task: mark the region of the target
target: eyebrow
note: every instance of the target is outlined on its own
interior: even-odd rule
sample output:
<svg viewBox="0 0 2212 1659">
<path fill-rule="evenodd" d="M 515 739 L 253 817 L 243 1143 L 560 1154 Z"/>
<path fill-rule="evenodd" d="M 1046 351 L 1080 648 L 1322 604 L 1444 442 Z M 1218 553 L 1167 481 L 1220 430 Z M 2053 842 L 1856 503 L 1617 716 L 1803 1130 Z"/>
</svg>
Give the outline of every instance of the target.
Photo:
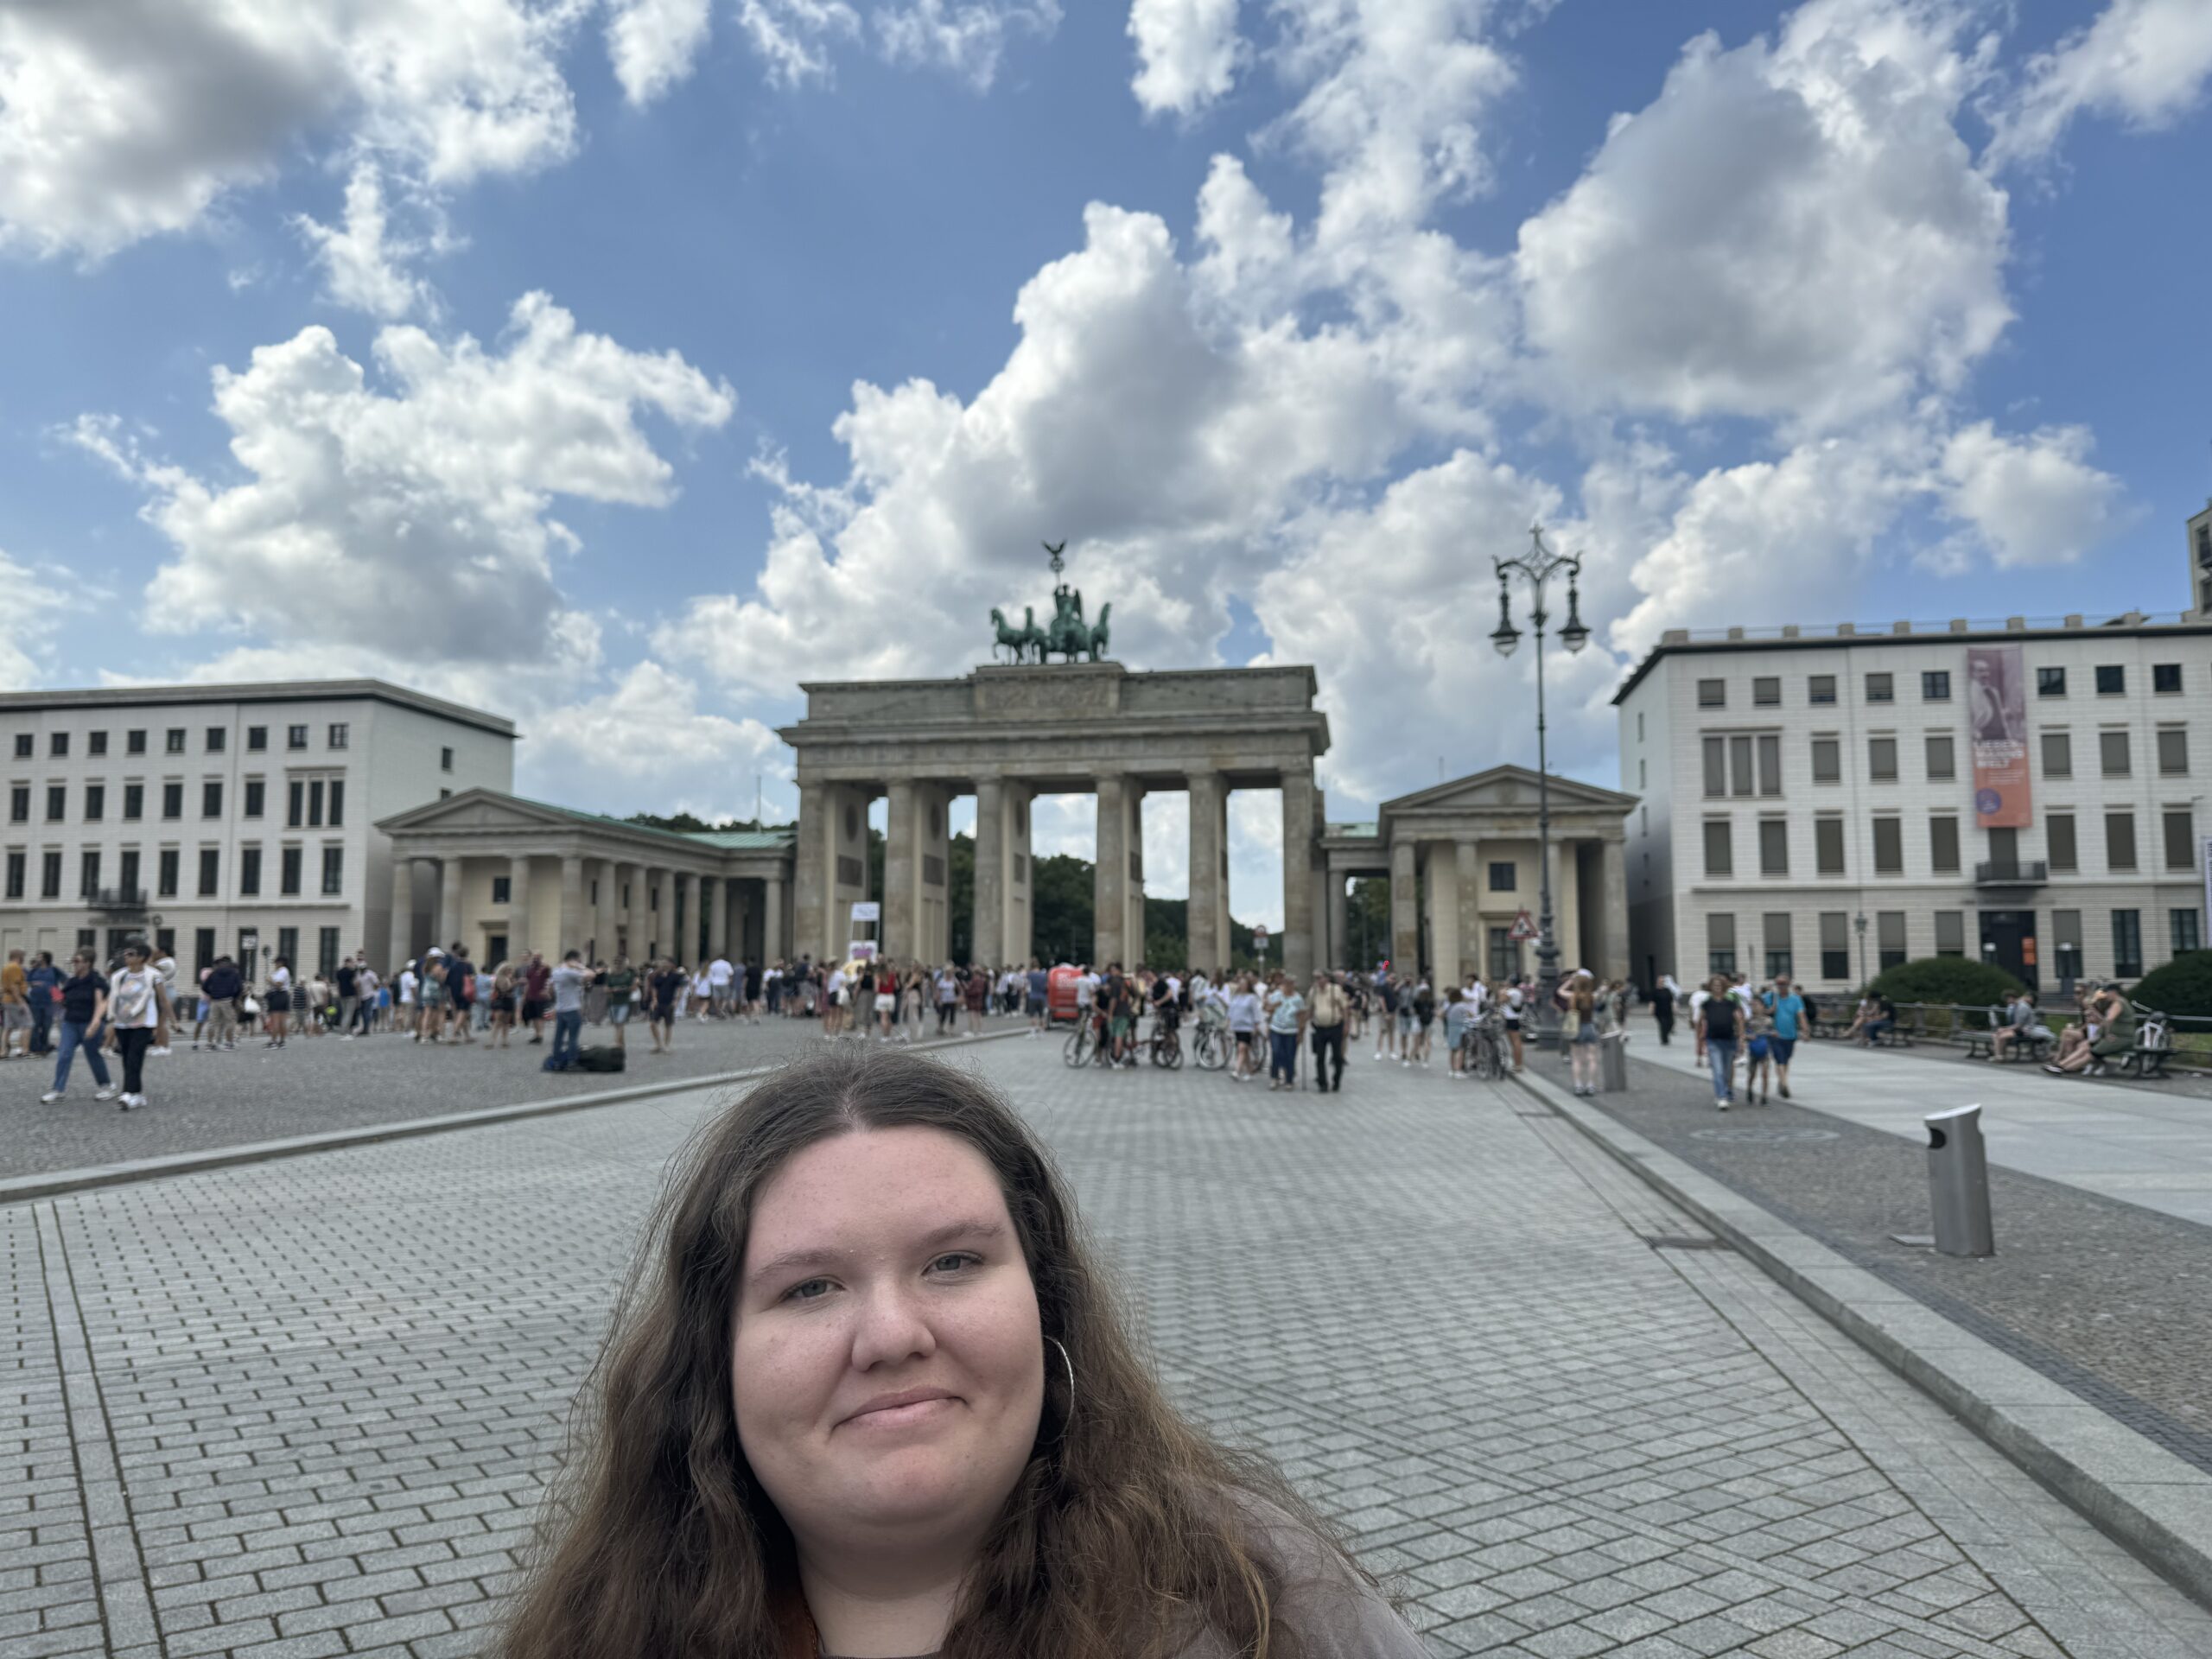
<svg viewBox="0 0 2212 1659">
<path fill-rule="evenodd" d="M 831 1248 L 786 1251 L 766 1260 L 746 1274 L 746 1283 L 754 1286 L 792 1270 L 840 1263 L 845 1254 Z M 931 1230 L 918 1242 L 922 1249 L 932 1249 L 958 1239 L 997 1239 L 1006 1232 L 1005 1225 L 999 1222 L 971 1218 L 954 1221 Z"/>
</svg>

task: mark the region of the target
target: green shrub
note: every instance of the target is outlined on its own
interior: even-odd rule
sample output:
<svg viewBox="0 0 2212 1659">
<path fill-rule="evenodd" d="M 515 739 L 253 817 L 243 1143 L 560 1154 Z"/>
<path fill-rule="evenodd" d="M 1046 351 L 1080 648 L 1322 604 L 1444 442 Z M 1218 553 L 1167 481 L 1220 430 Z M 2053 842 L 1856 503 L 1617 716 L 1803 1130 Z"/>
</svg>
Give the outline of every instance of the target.
<svg viewBox="0 0 2212 1659">
<path fill-rule="evenodd" d="M 2145 1006 L 2175 1016 L 2212 1016 L 2212 949 L 2181 954 L 2138 982 L 2128 994 Z"/>
<path fill-rule="evenodd" d="M 1967 957 L 1946 956 L 1909 962 L 1883 972 L 1873 981 L 1872 989 L 1900 1005 L 1910 1003 L 1958 1005 L 1974 1011 L 2001 1005 L 2006 995 L 2024 989 L 2018 981 L 2000 969 Z M 1986 1023 L 1986 1016 L 1975 1012 L 1966 1016 L 1965 1025 L 1977 1029 Z"/>
</svg>

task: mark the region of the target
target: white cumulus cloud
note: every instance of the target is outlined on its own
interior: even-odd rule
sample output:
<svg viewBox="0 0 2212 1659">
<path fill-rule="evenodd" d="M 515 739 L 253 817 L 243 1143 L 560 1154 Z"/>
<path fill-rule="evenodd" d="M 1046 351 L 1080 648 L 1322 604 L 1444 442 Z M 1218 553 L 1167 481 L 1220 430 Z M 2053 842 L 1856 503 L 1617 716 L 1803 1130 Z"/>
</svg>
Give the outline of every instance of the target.
<svg viewBox="0 0 2212 1659">
<path fill-rule="evenodd" d="M 696 57 L 709 38 L 713 0 L 611 0 L 607 30 L 607 50 L 617 77 L 631 103 L 644 105 L 691 73 Z"/>
<path fill-rule="evenodd" d="M 334 303 L 386 321 L 396 321 L 420 308 L 434 312 L 436 298 L 427 283 L 407 270 L 408 262 L 431 251 L 442 238 L 413 238 L 393 236 L 380 172 L 372 162 L 358 162 L 346 185 L 343 226 L 331 226 L 302 216 L 295 225 L 324 270 L 324 295 Z"/>
<path fill-rule="evenodd" d="M 2056 147 L 2069 123 L 2083 111 L 2113 116 L 2132 125 L 2154 129 L 2178 119 L 2198 105 L 2212 71 L 2212 6 L 2201 0 L 2114 0 L 2094 22 L 2031 61 L 2017 93 L 1997 106 L 1998 131 L 1991 157 L 2000 164 L 2045 156 Z"/>
<path fill-rule="evenodd" d="M 1225 95 L 1230 88 L 1244 49 L 1237 29 L 1238 0 L 1132 0 L 1127 31 L 1135 44 L 1139 67 L 1131 86 L 1141 105 L 1148 112 L 1190 115 Z"/>
<path fill-rule="evenodd" d="M 1980 421 L 1950 435 L 1940 462 L 1945 507 L 1953 516 L 1970 524 L 1990 549 L 1999 568 L 2073 563 L 2104 543 L 2123 521 L 2123 488 L 2119 480 L 2088 463 L 2092 435 L 2083 428 L 2046 429 L 2020 439 L 2000 435 L 1990 421 Z"/>
</svg>

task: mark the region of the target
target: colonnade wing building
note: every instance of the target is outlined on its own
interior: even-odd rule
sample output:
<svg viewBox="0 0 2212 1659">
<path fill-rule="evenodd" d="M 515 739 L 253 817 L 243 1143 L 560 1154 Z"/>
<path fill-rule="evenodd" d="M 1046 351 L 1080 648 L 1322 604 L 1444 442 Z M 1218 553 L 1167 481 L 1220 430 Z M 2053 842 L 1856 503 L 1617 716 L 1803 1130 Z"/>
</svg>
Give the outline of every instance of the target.
<svg viewBox="0 0 2212 1659">
<path fill-rule="evenodd" d="M 1624 786 L 1642 798 L 1629 820 L 1629 923 L 1635 976 L 1791 972 L 1817 990 L 1844 991 L 1904 961 L 1946 955 L 1980 957 L 2045 990 L 2084 978 L 2132 980 L 2203 943 L 2207 885 L 2202 780 L 2212 762 L 2197 734 L 2212 731 L 2212 619 L 2130 613 L 2095 617 L 1667 632 L 1617 693 Z M 2197 550 L 2212 573 L 2212 531 Z"/>
</svg>

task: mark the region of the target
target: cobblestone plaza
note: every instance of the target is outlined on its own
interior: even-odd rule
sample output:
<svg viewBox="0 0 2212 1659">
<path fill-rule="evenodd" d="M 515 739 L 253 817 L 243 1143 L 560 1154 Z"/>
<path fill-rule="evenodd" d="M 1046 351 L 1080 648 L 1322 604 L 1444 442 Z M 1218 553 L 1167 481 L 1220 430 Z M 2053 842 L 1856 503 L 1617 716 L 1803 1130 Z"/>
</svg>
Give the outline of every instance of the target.
<svg viewBox="0 0 2212 1659">
<path fill-rule="evenodd" d="M 1011 1093 L 1063 1162 L 1178 1401 L 1223 1434 L 1266 1446 L 1411 1599 L 1409 1611 L 1438 1654 L 1868 1656 L 2184 1659 L 2212 1651 L 2212 1620 L 1939 1409 L 1613 1164 L 1527 1093 L 1363 1062 L 1341 1097 L 1238 1090 L 1205 1073 L 1069 1074 L 1052 1044 L 1013 1037 L 957 1053 Z M 714 1102 L 703 1090 L 525 1122 L 107 1189 L 0 1209 L 8 1292 L 8 1465 L 0 1497 L 0 1651 L 9 1656 L 481 1652 L 639 1222 L 670 1155 Z"/>
</svg>

